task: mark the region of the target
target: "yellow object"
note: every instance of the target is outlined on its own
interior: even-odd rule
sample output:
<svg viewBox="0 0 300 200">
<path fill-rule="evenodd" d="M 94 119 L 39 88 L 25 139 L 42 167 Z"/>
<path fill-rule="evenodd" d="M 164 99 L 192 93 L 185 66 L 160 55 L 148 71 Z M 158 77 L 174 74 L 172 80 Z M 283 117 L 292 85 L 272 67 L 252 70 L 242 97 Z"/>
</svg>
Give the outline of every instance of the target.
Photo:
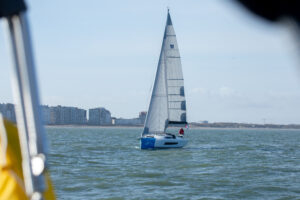
<svg viewBox="0 0 300 200">
<path fill-rule="evenodd" d="M 22 169 L 22 157 L 21 152 L 18 132 L 16 126 L 10 122 L 2 118 L 0 113 L 0 200 L 30 200 L 26 194 L 25 190 L 23 174 Z M 46 190 L 43 195 L 45 200 L 55 200 L 55 196 L 53 186 L 49 175 L 47 172 L 45 173 L 47 186 Z"/>
</svg>

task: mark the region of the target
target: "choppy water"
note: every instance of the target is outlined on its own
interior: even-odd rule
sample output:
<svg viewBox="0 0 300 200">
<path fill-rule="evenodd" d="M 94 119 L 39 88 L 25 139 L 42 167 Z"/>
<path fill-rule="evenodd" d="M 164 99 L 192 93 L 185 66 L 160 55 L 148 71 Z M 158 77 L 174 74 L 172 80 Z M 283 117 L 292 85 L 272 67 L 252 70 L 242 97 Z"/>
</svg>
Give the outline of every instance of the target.
<svg viewBox="0 0 300 200">
<path fill-rule="evenodd" d="M 140 150 L 138 138 L 142 128 L 71 128 L 51 127 L 47 128 L 50 150 L 49 164 L 58 199 L 80 200 L 85 199 L 213 199 L 300 199 L 300 130 L 273 130 L 207 129 L 189 130 L 187 134 L 189 141 L 188 147 L 181 149 L 155 150 Z"/>
</svg>

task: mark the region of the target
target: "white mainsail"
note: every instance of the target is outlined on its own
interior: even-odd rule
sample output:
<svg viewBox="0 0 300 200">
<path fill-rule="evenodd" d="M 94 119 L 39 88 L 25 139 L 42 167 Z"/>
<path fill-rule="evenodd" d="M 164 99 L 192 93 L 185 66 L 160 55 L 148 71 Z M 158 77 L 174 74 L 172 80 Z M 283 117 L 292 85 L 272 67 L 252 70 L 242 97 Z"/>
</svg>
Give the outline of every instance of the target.
<svg viewBox="0 0 300 200">
<path fill-rule="evenodd" d="M 186 124 L 186 106 L 184 90 L 184 84 L 180 56 L 175 33 L 169 12 L 168 13 L 167 19 L 162 46 L 159 60 L 154 84 L 152 94 L 148 111 L 144 127 L 144 130 L 142 135 L 160 133 L 164 133 L 169 123 L 170 124 Z"/>
</svg>

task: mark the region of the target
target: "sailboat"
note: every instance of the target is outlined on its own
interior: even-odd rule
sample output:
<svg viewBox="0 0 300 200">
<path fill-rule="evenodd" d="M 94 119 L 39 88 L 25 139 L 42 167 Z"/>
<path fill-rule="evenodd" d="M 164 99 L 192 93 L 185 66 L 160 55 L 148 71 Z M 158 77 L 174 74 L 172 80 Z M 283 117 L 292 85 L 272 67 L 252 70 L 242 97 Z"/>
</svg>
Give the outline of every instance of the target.
<svg viewBox="0 0 300 200">
<path fill-rule="evenodd" d="M 141 149 L 170 148 L 180 148 L 184 146 L 188 143 L 188 140 L 183 137 L 183 135 L 178 136 L 166 132 L 167 128 L 172 125 L 183 126 L 187 125 L 186 114 L 186 105 L 184 87 L 184 83 L 180 56 L 175 33 L 169 11 L 168 9 L 167 19 L 163 39 L 155 80 L 153 87 L 150 103 L 141 138 Z"/>
</svg>

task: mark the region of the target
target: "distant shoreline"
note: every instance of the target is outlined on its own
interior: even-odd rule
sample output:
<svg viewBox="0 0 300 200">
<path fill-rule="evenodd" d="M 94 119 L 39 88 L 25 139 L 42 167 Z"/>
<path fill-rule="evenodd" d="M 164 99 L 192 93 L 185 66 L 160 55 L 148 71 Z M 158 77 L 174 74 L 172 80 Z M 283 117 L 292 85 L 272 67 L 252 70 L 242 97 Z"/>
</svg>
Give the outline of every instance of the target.
<svg viewBox="0 0 300 200">
<path fill-rule="evenodd" d="M 220 126 L 216 127 L 210 126 L 193 126 L 193 125 L 188 128 L 190 129 L 238 129 L 254 129 L 252 130 L 259 129 L 266 129 L 285 130 L 299 130 L 300 128 L 298 125 L 295 127 L 284 127 L 290 125 L 279 125 L 283 127 L 267 127 L 269 126 L 263 127 L 238 127 L 234 126 L 230 127 L 224 127 Z M 143 128 L 143 125 L 45 125 L 46 128 L 129 128 Z M 177 127 L 169 127 L 172 128 L 179 128 Z"/>
<path fill-rule="evenodd" d="M 123 125 L 119 126 L 121 125 L 45 125 L 45 127 L 64 127 L 69 128 L 67 127 L 73 128 L 77 127 L 88 128 L 143 128 L 143 126 L 141 125 L 125 125 L 127 126 Z"/>
</svg>

